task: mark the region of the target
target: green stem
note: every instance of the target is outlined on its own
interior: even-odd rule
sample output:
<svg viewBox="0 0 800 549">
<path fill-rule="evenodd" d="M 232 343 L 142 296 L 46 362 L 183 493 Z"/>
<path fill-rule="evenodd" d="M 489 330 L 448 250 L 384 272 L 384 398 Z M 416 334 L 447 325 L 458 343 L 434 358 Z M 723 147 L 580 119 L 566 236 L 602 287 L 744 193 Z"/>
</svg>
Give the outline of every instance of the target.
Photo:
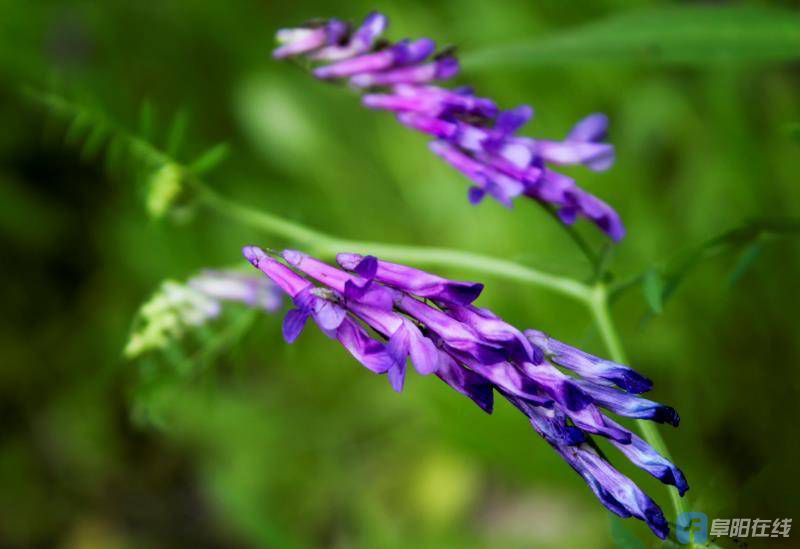
<svg viewBox="0 0 800 549">
<path fill-rule="evenodd" d="M 545 272 L 525 265 L 494 257 L 444 248 L 395 245 L 376 242 L 349 240 L 334 237 L 282 218 L 232 201 L 219 195 L 195 178 L 190 181 L 202 202 L 216 211 L 246 225 L 276 237 L 280 237 L 304 246 L 306 252 L 329 258 L 341 252 L 351 252 L 375 255 L 390 261 L 407 262 L 422 266 L 459 268 L 538 286 L 585 303 L 590 301 L 590 288 L 579 281 Z"/>
<path fill-rule="evenodd" d="M 594 320 L 612 360 L 624 364 L 629 364 L 623 347 L 610 314 L 609 303 L 609 294 L 606 286 L 599 282 L 594 288 L 589 304 Z M 649 421 L 643 420 L 636 420 L 637 425 L 642 434 L 643 439 L 647 441 L 653 448 L 667 459 L 672 461 L 670 453 L 656 425 Z M 676 518 L 687 511 L 685 502 L 674 487 L 669 487 L 668 489 Z"/>
</svg>

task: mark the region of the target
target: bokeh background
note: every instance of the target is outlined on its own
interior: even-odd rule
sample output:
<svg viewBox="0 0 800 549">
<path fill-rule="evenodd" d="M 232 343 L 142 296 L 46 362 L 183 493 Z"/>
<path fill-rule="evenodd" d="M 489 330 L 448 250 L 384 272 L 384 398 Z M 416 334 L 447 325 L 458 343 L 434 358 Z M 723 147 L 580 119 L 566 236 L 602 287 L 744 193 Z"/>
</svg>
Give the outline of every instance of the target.
<svg viewBox="0 0 800 549">
<path fill-rule="evenodd" d="M 426 139 L 396 124 L 389 115 L 365 111 L 351 90 L 316 82 L 296 66 L 271 60 L 274 30 L 321 15 L 357 19 L 377 8 L 391 16 L 390 37 L 427 36 L 458 45 L 466 65 L 459 79 L 507 107 L 530 102 L 537 114 L 527 132 L 558 139 L 583 115 L 600 110 L 610 116 L 619 161 L 609 173 L 574 172 L 581 184 L 617 207 L 630 232 L 614 254 L 612 268 L 620 281 L 653 267 L 667 276 L 688 250 L 751 219 L 799 216 L 800 64 L 770 40 L 800 47 L 793 3 L 749 4 L 777 26 L 745 36 L 730 59 L 696 28 L 674 60 L 657 45 L 620 54 L 613 47 L 557 48 L 505 62 L 497 46 L 562 36 L 581 37 L 582 26 L 665 4 L 616 0 L 592 2 L 280 2 L 254 1 L 71 2 L 3 0 L 0 4 L 0 308 L 0 545 L 14 547 L 642 547 L 655 541 L 637 521 L 612 521 L 581 480 L 538 438 L 521 415 L 502 402 L 491 417 L 436 380 L 412 376 L 401 396 L 355 363 L 344 350 L 311 328 L 291 347 L 280 339 L 281 316 L 256 315 L 233 308 L 193 343 L 182 342 L 167 355 L 130 363 L 121 355 L 136 311 L 166 277 L 182 281 L 202 268 L 241 264 L 240 246 L 249 242 L 277 248 L 287 244 L 200 207 L 156 221 L 144 208 L 142 179 L 130 168 L 105 169 L 103 159 L 66 136 L 63 121 L 22 90 L 28 86 L 64 97 L 137 133 L 144 104 L 154 144 L 162 145 L 177 112 L 191 120 L 180 160 L 189 161 L 217 143 L 226 142 L 231 155 L 204 178 L 222 194 L 341 237 L 479 251 L 585 279 L 590 268 L 559 227 L 535 204 L 521 202 L 510 212 L 492 201 L 469 207 L 464 180 L 427 151 Z M 633 285 L 613 309 L 632 363 L 657 383 L 652 397 L 679 408 L 682 426 L 661 431 L 690 482 L 689 507 L 715 517 L 780 518 L 798 516 L 797 444 L 800 275 L 797 239 L 763 234 L 704 252 L 659 315 L 651 313 L 641 288 Z M 539 289 L 487 279 L 481 302 L 520 327 L 536 327 L 603 356 L 603 345 L 581 306 Z M 682 31 L 679 23 L 646 10 L 645 24 L 621 24 L 610 40 L 636 33 Z M 670 513 L 667 490 L 616 459 Z M 598 248 L 604 240 L 591 226 L 578 228 Z M 791 545 L 800 532 L 762 544 Z"/>
</svg>

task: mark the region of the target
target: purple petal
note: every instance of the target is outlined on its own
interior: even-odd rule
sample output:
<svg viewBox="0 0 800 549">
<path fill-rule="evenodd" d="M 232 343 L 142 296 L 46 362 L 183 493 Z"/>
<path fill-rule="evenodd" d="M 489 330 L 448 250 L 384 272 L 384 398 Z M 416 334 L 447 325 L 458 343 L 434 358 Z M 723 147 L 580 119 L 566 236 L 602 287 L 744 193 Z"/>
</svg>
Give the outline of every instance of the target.
<svg viewBox="0 0 800 549">
<path fill-rule="evenodd" d="M 623 365 L 596 357 L 552 338 L 542 332 L 534 330 L 525 330 L 525 335 L 531 343 L 544 350 L 547 358 L 556 364 L 573 371 L 585 379 L 601 384 L 613 384 L 631 393 L 643 393 L 652 389 L 652 381 L 635 371 Z"/>
<path fill-rule="evenodd" d="M 662 482 L 666 484 L 675 486 L 682 497 L 689 488 L 688 484 L 682 471 L 656 451 L 647 442 L 631 432 L 631 444 L 622 444 L 612 441 L 613 445 L 619 449 L 630 461 Z M 622 429 L 623 427 L 606 417 L 605 422 Z"/>
<path fill-rule="evenodd" d="M 575 381 L 599 405 L 616 414 L 626 417 L 641 419 L 649 419 L 659 423 L 668 423 L 677 427 L 681 419 L 675 409 L 661 404 L 608 387 L 582 380 Z"/>
<path fill-rule="evenodd" d="M 644 521 L 659 538 L 666 539 L 669 532 L 669 527 L 660 508 L 628 478 L 617 471 L 592 448 L 586 444 L 575 447 L 569 447 L 557 449 L 565 459 L 584 479 L 605 506 L 621 516 L 632 516 Z"/>
<path fill-rule="evenodd" d="M 399 122 L 408 127 L 439 138 L 449 138 L 453 136 L 457 130 L 457 126 L 455 124 L 433 117 L 410 112 L 398 114 L 397 118 Z"/>
<path fill-rule="evenodd" d="M 406 362 L 404 361 L 401 363 L 394 363 L 387 373 L 391 387 L 397 392 L 402 392 L 405 380 L 406 366 Z"/>
<path fill-rule="evenodd" d="M 240 302 L 249 306 L 273 312 L 281 308 L 283 293 L 277 286 L 268 279 L 259 275 L 252 275 L 231 271 L 225 271 L 205 270 L 200 274 L 190 279 L 187 283 L 190 287 L 216 300 Z"/>
<path fill-rule="evenodd" d="M 592 404 L 591 398 L 574 383 L 573 379 L 567 376 L 554 367 L 546 363 L 537 365 L 524 361 L 520 366 L 524 374 L 538 385 L 542 391 L 569 412 L 579 412 Z"/>
<path fill-rule="evenodd" d="M 572 165 L 581 164 L 595 171 L 605 171 L 613 165 L 615 158 L 615 151 L 612 145 L 600 143 L 568 141 L 562 142 L 541 140 L 537 142 L 536 153 L 546 162 L 561 165 Z"/>
<path fill-rule="evenodd" d="M 295 56 L 309 52 L 321 47 L 326 44 L 327 34 L 325 27 L 318 27 L 316 28 L 306 28 L 284 29 L 278 31 L 276 37 L 281 46 L 273 51 L 273 57 L 278 59 Z"/>
<path fill-rule="evenodd" d="M 310 316 L 308 312 L 300 309 L 290 309 L 284 318 L 282 329 L 283 336 L 286 342 L 291 344 L 298 338 L 302 331 L 309 316 Z"/>
<path fill-rule="evenodd" d="M 388 19 L 382 14 L 374 12 L 367 16 L 362 24 L 353 34 L 345 45 L 330 45 L 317 51 L 308 56 L 312 59 L 323 61 L 338 61 L 356 56 L 369 51 L 373 46 L 376 40 L 385 30 L 388 25 Z"/>
<path fill-rule="evenodd" d="M 445 353 L 441 353 L 440 362 L 436 375 L 455 390 L 471 399 L 482 409 L 487 413 L 491 414 L 493 409 L 493 391 L 492 384 L 488 382 L 485 378 L 461 366 L 451 357 Z"/>
<path fill-rule="evenodd" d="M 401 84 L 423 84 L 436 80 L 447 79 L 455 75 L 459 71 L 458 61 L 452 57 L 445 57 L 429 63 L 391 69 L 386 71 L 357 74 L 350 79 L 351 84 L 361 88 L 377 86 L 391 86 Z"/>
<path fill-rule="evenodd" d="M 483 284 L 450 280 L 426 272 L 403 265 L 377 260 L 377 268 L 375 269 L 374 280 L 395 288 L 412 293 L 418 296 L 448 304 L 457 305 L 466 305 L 477 299 L 483 288 Z M 337 262 L 345 269 L 353 271 L 365 257 L 358 254 L 344 254 L 337 254 Z"/>
<path fill-rule="evenodd" d="M 336 330 L 342 323 L 346 316 L 346 312 L 343 308 L 336 304 L 321 298 L 315 300 L 315 303 L 311 313 L 317 324 L 324 330 Z"/>
<path fill-rule="evenodd" d="M 500 362 L 493 364 L 485 364 L 471 357 L 452 351 L 452 356 L 471 370 L 493 384 L 500 390 L 516 397 L 524 399 L 534 405 L 552 407 L 554 401 L 541 390 L 541 386 L 533 381 L 512 364 L 505 362 Z"/>
<path fill-rule="evenodd" d="M 447 314 L 472 328 L 484 339 L 500 344 L 508 350 L 510 359 L 521 362 L 528 361 L 538 363 L 542 361 L 534 354 L 533 346 L 523 333 L 486 309 L 482 309 L 472 305 L 447 307 Z"/>
<path fill-rule="evenodd" d="M 422 375 L 428 375 L 439 370 L 439 360 L 440 352 L 436 347 L 431 340 L 423 336 L 419 329 L 411 321 L 406 321 L 405 325 L 410 337 L 410 346 L 409 351 L 412 362 L 418 373 Z"/>
<path fill-rule="evenodd" d="M 484 199 L 486 192 L 482 188 L 478 187 L 470 187 L 468 190 L 468 199 L 471 204 L 476 205 L 480 203 Z"/>
<path fill-rule="evenodd" d="M 378 261 L 376 257 L 369 255 L 364 257 L 355 267 L 353 270 L 360 276 L 368 280 L 372 280 L 376 275 L 378 267 Z"/>
<path fill-rule="evenodd" d="M 533 117 L 533 109 L 527 105 L 522 105 L 514 109 L 501 112 L 497 118 L 494 129 L 502 135 L 512 134 L 527 123 Z"/>
<path fill-rule="evenodd" d="M 366 331 L 352 319 L 345 318 L 336 331 L 336 337 L 351 354 L 368 369 L 378 374 L 387 372 L 395 363 L 383 344 L 369 337 Z"/>
<path fill-rule="evenodd" d="M 427 330 L 433 332 L 441 339 L 442 343 L 450 348 L 465 354 L 484 364 L 493 364 L 505 360 L 507 353 L 501 346 L 484 341 L 472 330 L 467 326 L 453 319 L 442 312 L 403 293 L 397 303 L 398 308 L 425 326 Z"/>
<path fill-rule="evenodd" d="M 567 136 L 568 141 L 599 142 L 603 140 L 607 137 L 608 124 L 609 122 L 607 116 L 601 113 L 594 113 L 579 121 L 572 129 Z"/>
<path fill-rule="evenodd" d="M 288 294 L 293 298 L 306 289 L 313 287 L 311 283 L 303 278 L 281 263 L 267 256 L 265 252 L 256 246 L 247 246 L 243 248 L 243 254 L 253 266 L 260 270 L 265 274 Z"/>
</svg>

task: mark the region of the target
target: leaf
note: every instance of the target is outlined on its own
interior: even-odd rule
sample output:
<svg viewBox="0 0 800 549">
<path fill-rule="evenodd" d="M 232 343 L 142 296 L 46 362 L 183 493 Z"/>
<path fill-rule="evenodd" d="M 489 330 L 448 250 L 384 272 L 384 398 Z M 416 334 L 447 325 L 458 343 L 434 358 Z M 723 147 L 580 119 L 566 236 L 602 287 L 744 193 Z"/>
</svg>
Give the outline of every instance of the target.
<svg viewBox="0 0 800 549">
<path fill-rule="evenodd" d="M 663 310 L 663 296 L 665 283 L 660 273 L 655 269 L 650 269 L 645 274 L 642 280 L 642 289 L 646 300 L 652 311 L 656 314 L 661 314 Z"/>
<path fill-rule="evenodd" d="M 677 6 L 673 7 L 627 13 L 584 25 L 549 37 L 489 48 L 462 57 L 463 65 L 470 69 L 493 69 L 573 63 L 590 63 L 605 62 L 683 64 L 704 67 L 710 63 L 731 62 L 774 62 L 800 59 L 800 15 L 794 11 L 752 6 Z"/>
<path fill-rule="evenodd" d="M 165 151 L 167 155 L 173 158 L 177 156 L 185 139 L 189 119 L 187 111 L 181 110 L 174 117 L 168 133 L 166 147 Z"/>
<path fill-rule="evenodd" d="M 89 134 L 84 143 L 81 154 L 82 158 L 89 160 L 95 158 L 105 143 L 109 135 L 110 131 L 105 124 L 101 123 L 93 126 L 89 133 Z"/>
<path fill-rule="evenodd" d="M 149 100 L 145 100 L 142 104 L 139 116 L 139 132 L 142 137 L 147 140 L 152 140 L 154 131 L 154 120 L 155 116 L 153 107 Z"/>
<path fill-rule="evenodd" d="M 752 220 L 687 250 L 672 261 L 661 272 L 663 287 L 661 294 L 661 303 L 662 309 L 695 267 L 705 260 L 757 242 L 765 245 L 770 238 L 800 236 L 800 218 L 763 218 Z M 618 284 L 611 291 L 611 300 L 615 301 L 628 290 L 641 284 L 644 290 L 645 279 L 652 269 L 648 270 Z M 757 259 L 757 252 L 752 252 L 756 257 L 749 258 L 748 263 Z"/>
<path fill-rule="evenodd" d="M 198 175 L 209 171 L 215 168 L 225 160 L 229 154 L 229 146 L 225 143 L 221 143 L 209 149 L 204 153 L 189 166 L 189 170 Z"/>
<path fill-rule="evenodd" d="M 744 249 L 739 258 L 736 265 L 729 275 L 727 283 L 729 288 L 733 287 L 739 281 L 758 258 L 763 250 L 763 241 L 757 240 Z"/>
</svg>

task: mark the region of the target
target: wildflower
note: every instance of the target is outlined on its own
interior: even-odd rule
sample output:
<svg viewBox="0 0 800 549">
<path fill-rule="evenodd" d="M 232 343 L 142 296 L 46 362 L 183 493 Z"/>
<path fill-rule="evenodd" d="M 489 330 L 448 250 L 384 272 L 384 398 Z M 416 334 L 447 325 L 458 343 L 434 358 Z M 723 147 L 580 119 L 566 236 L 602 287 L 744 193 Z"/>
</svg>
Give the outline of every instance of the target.
<svg viewBox="0 0 800 549">
<path fill-rule="evenodd" d="M 316 77 L 325 80 L 347 80 L 352 87 L 365 91 L 361 102 L 368 108 L 394 112 L 402 125 L 435 137 L 430 149 L 473 182 L 468 193 L 470 202 L 477 205 L 487 194 L 510 208 L 517 197 L 524 196 L 555 207 L 562 222 L 572 225 L 579 216 L 590 220 L 616 242 L 624 237 L 625 230 L 618 214 L 607 204 L 579 187 L 573 179 L 553 170 L 553 166 L 582 165 L 593 171 L 604 171 L 611 167 L 615 156 L 613 146 L 605 142 L 609 120 L 604 114 L 592 114 L 577 123 L 563 140 L 542 140 L 516 134 L 533 117 L 533 109 L 526 105 L 501 112 L 492 100 L 475 95 L 471 88 L 448 89 L 437 86 L 432 82 L 453 78 L 459 71 L 459 63 L 452 50 L 446 48 L 437 54 L 435 42 L 429 39 L 403 40 L 393 43 L 379 38 L 389 24 L 387 18 L 379 13 L 371 13 L 359 28 L 351 32 L 346 24 L 338 20 L 314 21 L 295 29 L 281 29 L 277 35 L 280 47 L 273 52 L 275 58 L 304 57 L 317 64 L 312 71 Z"/>
<path fill-rule="evenodd" d="M 394 390 L 402 391 L 408 359 L 420 375 L 434 375 L 491 414 L 495 393 L 509 401 L 527 416 L 536 431 L 580 474 L 603 504 L 621 517 L 635 517 L 646 522 L 657 536 L 665 539 L 669 528 L 660 508 L 629 479 L 617 471 L 597 449 L 590 435 L 606 437 L 628 460 L 666 484 L 675 485 L 682 494 L 689 488 L 681 471 L 637 436 L 607 416 L 603 410 L 622 416 L 678 425 L 678 414 L 671 408 L 638 396 L 652 387 L 651 381 L 626 366 L 595 357 L 535 330 L 521 331 L 490 311 L 473 305 L 483 289 L 482 284 L 451 280 L 407 266 L 347 252 L 336 256 L 341 270 L 296 250 L 285 250 L 273 257 L 254 245 L 243 248 L 244 256 L 292 298 L 295 306 L 284 319 L 284 336 L 289 343 L 297 338 L 309 318 L 313 318 L 325 335 L 338 340 L 357 360 L 374 373 L 385 374 Z"/>
<path fill-rule="evenodd" d="M 181 338 L 189 327 L 200 326 L 220 315 L 223 302 L 237 302 L 272 313 L 282 306 L 282 294 L 272 282 L 264 278 L 233 271 L 206 270 L 190 279 L 184 284 L 171 280 L 164 281 L 159 289 L 140 309 L 137 322 L 124 351 L 126 357 L 133 358 L 145 352 L 166 347 L 170 341 Z"/>
</svg>

